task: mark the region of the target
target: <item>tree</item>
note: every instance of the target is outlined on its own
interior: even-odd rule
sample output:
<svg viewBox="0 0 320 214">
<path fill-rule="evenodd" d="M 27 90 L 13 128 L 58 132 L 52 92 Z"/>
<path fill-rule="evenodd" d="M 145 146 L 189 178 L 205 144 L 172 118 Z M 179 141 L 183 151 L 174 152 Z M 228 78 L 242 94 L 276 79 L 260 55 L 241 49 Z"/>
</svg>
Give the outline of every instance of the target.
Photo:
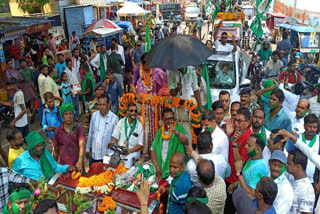
<svg viewBox="0 0 320 214">
<path fill-rule="evenodd" d="M 45 4 L 49 3 L 50 0 L 17 0 L 18 4 L 19 4 L 19 8 L 20 8 L 24 11 L 22 12 L 33 13 L 36 8 L 43 8 Z"/>
</svg>

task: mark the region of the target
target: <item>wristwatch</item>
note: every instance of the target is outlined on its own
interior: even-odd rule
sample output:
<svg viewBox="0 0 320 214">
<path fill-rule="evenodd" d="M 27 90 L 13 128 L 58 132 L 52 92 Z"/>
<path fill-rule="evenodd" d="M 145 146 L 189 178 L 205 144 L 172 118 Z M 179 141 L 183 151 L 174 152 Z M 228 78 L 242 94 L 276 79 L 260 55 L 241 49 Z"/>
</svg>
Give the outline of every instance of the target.
<svg viewBox="0 0 320 214">
<path fill-rule="evenodd" d="M 234 142 L 232 144 L 233 149 L 234 148 L 238 148 L 238 144 Z"/>
<path fill-rule="evenodd" d="M 243 175 L 242 171 L 238 172 L 237 171 L 236 176 L 242 176 Z"/>
</svg>

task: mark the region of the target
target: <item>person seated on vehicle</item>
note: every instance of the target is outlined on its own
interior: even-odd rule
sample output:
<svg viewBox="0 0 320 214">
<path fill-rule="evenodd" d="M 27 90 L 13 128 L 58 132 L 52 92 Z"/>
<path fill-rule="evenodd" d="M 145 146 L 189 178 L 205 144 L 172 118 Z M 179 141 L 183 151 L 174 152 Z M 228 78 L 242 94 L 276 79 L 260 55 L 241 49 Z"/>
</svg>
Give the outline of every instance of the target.
<svg viewBox="0 0 320 214">
<path fill-rule="evenodd" d="M 279 78 L 280 82 L 283 83 L 288 84 L 288 83 L 292 84 L 296 84 L 298 82 L 302 81 L 302 78 L 299 72 L 296 71 L 296 66 L 295 62 L 291 61 L 288 64 L 287 70 L 280 73 Z"/>
<path fill-rule="evenodd" d="M 221 37 L 221 43 L 217 38 L 217 36 L 220 28 L 222 24 L 222 21 L 220 21 L 214 32 L 214 39 L 215 47 L 216 51 L 235 52 L 237 50 L 237 46 L 236 43 L 234 34 L 232 38 L 233 40 L 233 46 L 227 43 L 228 35 L 228 33 L 226 32 L 222 32 Z"/>
<path fill-rule="evenodd" d="M 281 68 L 285 67 L 284 66 L 282 61 L 280 60 L 279 59 L 279 52 L 277 51 L 273 51 L 272 54 L 272 58 L 268 61 L 266 66 L 262 69 L 261 73 L 263 76 L 270 77 L 278 76 L 280 74 Z"/>
<path fill-rule="evenodd" d="M 271 56 L 272 56 L 272 51 L 270 47 L 270 42 L 267 40 L 266 39 L 263 43 L 263 45 L 261 49 L 257 52 L 257 56 L 261 57 L 260 58 L 260 62 L 261 61 L 265 64 L 269 61 Z"/>
<path fill-rule="evenodd" d="M 151 155 L 151 159 L 156 169 L 157 177 L 160 178 L 168 178 L 170 174 L 169 169 L 169 165 L 172 154 L 176 152 L 180 152 L 184 155 L 184 145 L 187 145 L 188 141 L 184 128 L 180 125 L 175 122 L 174 114 L 171 108 L 165 108 L 162 114 L 163 123 L 162 127 L 158 130 L 154 139 L 152 143 Z"/>
<path fill-rule="evenodd" d="M 143 127 L 141 123 L 137 118 L 137 105 L 134 103 L 129 103 L 127 106 L 127 116 L 119 120 L 113 133 L 111 143 L 116 143 L 120 146 L 124 146 L 128 151 L 129 154 L 125 157 L 124 165 L 127 169 L 131 168 L 134 163 L 134 161 L 140 159 L 140 151 L 143 147 L 144 143 L 144 132 Z"/>
<path fill-rule="evenodd" d="M 221 67 L 217 65 L 217 67 L 218 67 L 216 76 L 217 80 L 216 81 L 220 83 L 227 84 L 233 84 L 234 80 L 234 74 L 232 70 L 233 69 L 230 69 L 228 64 L 223 64 Z"/>
</svg>

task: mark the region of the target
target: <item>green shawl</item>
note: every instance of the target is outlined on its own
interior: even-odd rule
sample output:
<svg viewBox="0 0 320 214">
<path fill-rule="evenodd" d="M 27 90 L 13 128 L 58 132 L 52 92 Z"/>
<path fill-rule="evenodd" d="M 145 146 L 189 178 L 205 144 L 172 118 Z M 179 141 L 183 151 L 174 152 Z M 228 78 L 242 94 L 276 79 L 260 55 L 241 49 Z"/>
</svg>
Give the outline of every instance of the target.
<svg viewBox="0 0 320 214">
<path fill-rule="evenodd" d="M 90 72 L 88 72 L 85 76 L 84 74 L 82 85 L 82 93 L 83 93 L 87 91 L 87 80 L 91 80 L 92 85 L 91 92 L 92 96 L 94 96 L 94 89 L 95 85 L 94 80 Z M 85 96 L 87 95 L 83 95 L 83 101 L 85 101 Z"/>
<path fill-rule="evenodd" d="M 263 85 L 265 87 L 263 88 L 268 88 L 272 85 L 275 85 L 273 81 L 271 80 L 266 80 Z M 268 90 L 270 91 L 267 91 L 261 94 L 263 95 L 263 96 L 269 99 L 270 99 L 271 94 L 273 90 Z"/>
<path fill-rule="evenodd" d="M 184 147 L 176 135 L 172 133 L 171 137 L 169 140 L 168 151 L 165 163 L 162 162 L 162 147 L 163 143 L 162 134 L 161 128 L 159 128 L 152 144 L 152 149 L 156 154 L 158 163 L 162 170 L 162 178 L 166 178 L 170 175 L 169 168 L 170 159 L 173 153 L 177 152 L 178 151 L 184 154 Z M 176 125 L 176 130 L 181 133 L 185 135 L 185 131 L 183 127 L 181 125 L 177 124 Z"/>
<path fill-rule="evenodd" d="M 39 160 L 40 160 L 41 169 L 46 179 L 50 179 L 52 177 L 53 171 L 52 167 L 46 155 L 46 143 L 44 139 L 42 138 L 38 132 L 33 131 L 26 136 L 25 140 L 27 144 L 28 149 L 32 152 L 30 153 L 36 154 L 36 153 L 33 148 L 39 144 L 42 143 L 44 143 L 43 150 Z"/>
<path fill-rule="evenodd" d="M 8 201 L 14 202 L 13 203 L 12 210 L 13 214 L 19 214 L 20 212 L 19 208 L 16 204 L 16 202 L 21 200 L 27 198 L 29 199 L 31 196 L 30 191 L 26 189 L 23 189 L 18 192 L 16 190 L 9 195 Z M 2 213 L 5 214 L 11 214 L 10 208 L 9 208 L 8 204 L 3 208 Z M 30 203 L 29 205 L 29 202 L 25 210 L 29 210 Z"/>
<path fill-rule="evenodd" d="M 100 51 L 100 81 L 103 82 L 106 78 L 106 71 L 104 62 L 103 57 L 103 55 Z"/>
</svg>

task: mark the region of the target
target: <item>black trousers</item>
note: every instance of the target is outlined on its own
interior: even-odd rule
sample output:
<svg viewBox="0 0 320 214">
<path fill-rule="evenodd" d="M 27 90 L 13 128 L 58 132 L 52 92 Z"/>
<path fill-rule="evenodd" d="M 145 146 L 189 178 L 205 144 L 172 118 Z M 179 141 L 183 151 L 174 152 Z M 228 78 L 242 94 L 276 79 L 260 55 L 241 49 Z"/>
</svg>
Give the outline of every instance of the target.
<svg viewBox="0 0 320 214">
<path fill-rule="evenodd" d="M 231 184 L 232 183 L 226 182 L 226 185 L 227 197 L 224 210 L 224 214 L 234 214 L 236 211 L 236 209 L 233 203 L 232 198 L 232 194 L 230 194 L 228 193 L 228 189 Z"/>
</svg>

